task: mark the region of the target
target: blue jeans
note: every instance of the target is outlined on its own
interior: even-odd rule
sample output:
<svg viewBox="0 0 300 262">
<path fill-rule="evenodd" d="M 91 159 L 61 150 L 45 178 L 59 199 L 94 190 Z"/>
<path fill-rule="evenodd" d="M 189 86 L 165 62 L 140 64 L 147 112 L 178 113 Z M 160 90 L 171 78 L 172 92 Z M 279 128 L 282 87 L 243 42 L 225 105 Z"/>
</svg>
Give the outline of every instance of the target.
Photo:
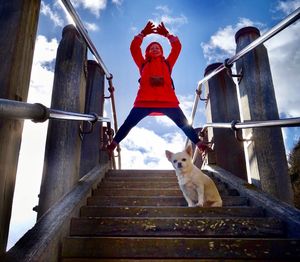
<svg viewBox="0 0 300 262">
<path fill-rule="evenodd" d="M 188 124 L 188 121 L 182 111 L 179 107 L 171 108 L 144 108 L 134 107 L 130 112 L 128 116 L 117 132 L 113 140 L 119 144 L 127 135 L 133 127 L 137 125 L 139 121 L 150 114 L 155 112 L 159 112 L 165 115 L 171 119 L 185 134 L 194 144 L 197 144 L 200 140 L 195 130 L 192 126 Z"/>
</svg>

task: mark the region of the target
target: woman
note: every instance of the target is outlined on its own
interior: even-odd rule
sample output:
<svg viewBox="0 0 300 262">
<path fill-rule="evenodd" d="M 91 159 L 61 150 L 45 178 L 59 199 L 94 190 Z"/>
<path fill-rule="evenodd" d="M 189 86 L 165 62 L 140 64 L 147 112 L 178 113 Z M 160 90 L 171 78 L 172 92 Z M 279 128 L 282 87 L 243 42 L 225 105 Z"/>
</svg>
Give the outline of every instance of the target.
<svg viewBox="0 0 300 262">
<path fill-rule="evenodd" d="M 188 123 L 188 121 L 179 106 L 179 102 L 175 93 L 171 76 L 172 69 L 178 57 L 181 50 L 181 44 L 177 36 L 171 35 L 162 22 L 156 29 L 153 23 L 149 21 L 141 33 L 134 37 L 130 47 L 131 54 L 135 62 L 139 69 L 141 77 L 139 81 L 140 85 L 133 107 L 125 121 L 116 134 L 111 143 L 107 148 L 110 155 L 117 146 L 126 136 L 129 132 L 140 120 L 149 115 L 166 115 L 174 122 L 199 149 L 201 153 L 208 147 L 200 140 L 196 132 Z M 157 42 L 150 43 L 146 48 L 145 57 L 143 57 L 141 49 L 142 42 L 144 37 L 153 33 L 167 37 L 171 45 L 171 51 L 167 59 L 164 58 L 162 46 Z"/>
</svg>

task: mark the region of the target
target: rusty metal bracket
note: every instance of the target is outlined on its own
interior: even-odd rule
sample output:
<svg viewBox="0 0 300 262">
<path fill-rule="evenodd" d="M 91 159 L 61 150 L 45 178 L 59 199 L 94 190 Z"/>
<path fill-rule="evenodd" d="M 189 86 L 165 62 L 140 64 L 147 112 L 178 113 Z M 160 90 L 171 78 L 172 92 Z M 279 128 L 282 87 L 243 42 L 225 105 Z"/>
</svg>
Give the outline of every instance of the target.
<svg viewBox="0 0 300 262">
<path fill-rule="evenodd" d="M 92 133 L 94 128 L 95 123 L 98 121 L 98 114 L 94 113 L 89 113 L 94 116 L 94 120 L 88 121 L 87 122 L 89 126 L 88 127 L 86 131 L 84 127 L 83 128 L 84 122 L 83 125 L 81 123 L 79 127 L 80 137 L 82 141 L 84 136 L 84 135 Z"/>
<path fill-rule="evenodd" d="M 196 91 L 195 91 L 201 101 L 206 101 L 209 99 L 203 98 L 201 97 L 202 93 L 202 89 L 198 90 L 197 88 Z"/>
<path fill-rule="evenodd" d="M 231 69 L 233 65 L 232 64 L 228 64 L 228 59 L 229 61 L 228 57 L 226 60 L 225 58 L 224 64 L 223 62 L 225 69 L 226 67 L 226 72 L 228 76 L 233 77 L 237 77 L 237 80 L 239 84 L 242 79 L 243 77 L 243 71 L 241 68 L 240 70 L 237 74 L 233 74 Z"/>
<path fill-rule="evenodd" d="M 238 129 L 236 128 L 236 124 L 240 122 L 236 120 L 233 120 L 231 123 L 231 129 L 234 133 L 236 139 L 240 142 L 248 142 L 253 140 L 249 139 L 245 139 L 243 138 L 242 129 Z"/>
<path fill-rule="evenodd" d="M 110 94 L 109 96 L 104 96 L 104 99 L 110 99 L 112 97 L 112 93 L 114 93 L 115 89 L 112 82 L 113 76 L 111 73 L 109 77 L 107 77 L 109 88 L 108 86 L 108 90 Z"/>
</svg>

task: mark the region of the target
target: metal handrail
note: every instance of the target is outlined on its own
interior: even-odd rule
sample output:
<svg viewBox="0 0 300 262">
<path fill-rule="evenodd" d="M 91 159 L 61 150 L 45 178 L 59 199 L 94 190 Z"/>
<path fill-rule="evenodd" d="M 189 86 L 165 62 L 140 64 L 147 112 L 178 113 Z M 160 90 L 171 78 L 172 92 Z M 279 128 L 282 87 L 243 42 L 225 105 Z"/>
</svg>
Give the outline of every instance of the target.
<svg viewBox="0 0 300 262">
<path fill-rule="evenodd" d="M 251 128 L 273 127 L 285 127 L 300 126 L 300 117 L 295 117 L 297 118 L 290 118 L 274 120 L 254 121 L 247 121 L 243 122 L 235 121 L 235 120 L 230 123 L 208 123 L 204 125 L 201 131 L 202 132 L 206 130 L 206 129 L 210 127 L 215 128 L 229 128 L 233 130 L 237 130 Z"/>
<path fill-rule="evenodd" d="M 297 9 L 276 25 L 264 34 L 245 47 L 232 57 L 228 59 L 224 60 L 226 61 L 218 67 L 207 75 L 201 80 L 198 83 L 198 84 L 197 88 L 191 115 L 190 120 L 192 125 L 194 120 L 196 111 L 200 97 L 199 98 L 199 93 L 201 93 L 202 85 L 214 76 L 216 75 L 225 69 L 231 67 L 235 62 L 246 54 L 253 50 L 255 48 L 263 43 L 281 31 L 296 21 L 300 18 L 300 8 L 297 8 Z"/>
<path fill-rule="evenodd" d="M 97 50 L 89 36 L 80 18 L 76 12 L 73 6 L 69 0 L 61 0 L 68 12 L 72 18 L 80 34 L 84 39 L 89 49 L 94 56 L 97 61 L 100 65 L 103 70 L 108 81 L 109 87 L 110 96 L 109 97 L 111 100 L 112 109 L 112 113 L 114 125 L 115 132 L 117 132 L 118 128 L 118 124 L 117 120 L 115 102 L 114 91 L 113 82 L 112 84 L 113 75 L 110 73 L 105 64 L 101 58 Z M 118 153 L 118 157 L 119 169 L 121 169 L 121 158 L 120 153 Z M 118 151 L 120 151 L 119 144 L 118 146 Z"/>
<path fill-rule="evenodd" d="M 68 120 L 78 121 L 101 122 L 110 122 L 110 118 L 101 117 L 95 114 L 84 114 L 59 110 L 48 108 L 40 103 L 33 104 L 0 98 L 0 118 L 11 119 L 30 119 L 35 122 L 43 122 L 49 119 L 53 119 Z"/>
<path fill-rule="evenodd" d="M 105 74 L 107 79 L 113 78 L 111 72 L 110 74 L 106 66 L 100 56 L 97 50 L 89 36 L 84 26 L 71 3 L 70 2 L 69 0 L 61 0 L 64 5 L 72 18 L 74 21 L 79 32 L 82 36 L 86 42 L 90 50 L 95 57 L 98 62 L 101 66 Z"/>
</svg>

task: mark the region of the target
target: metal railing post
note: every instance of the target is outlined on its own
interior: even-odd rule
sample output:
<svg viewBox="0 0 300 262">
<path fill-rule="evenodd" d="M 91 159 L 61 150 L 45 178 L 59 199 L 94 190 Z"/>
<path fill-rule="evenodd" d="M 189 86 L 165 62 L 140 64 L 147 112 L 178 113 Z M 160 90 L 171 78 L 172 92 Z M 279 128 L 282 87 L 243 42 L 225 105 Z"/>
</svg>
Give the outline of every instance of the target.
<svg viewBox="0 0 300 262">
<path fill-rule="evenodd" d="M 40 192 L 39 204 L 37 208 L 38 214 L 38 219 L 61 198 L 64 194 L 68 193 L 79 179 L 79 172 L 81 143 L 79 129 L 80 122 L 50 120 L 49 123 L 46 144 L 44 165 L 42 182 Z M 86 45 L 74 26 L 70 25 L 64 28 L 61 41 L 58 48 L 56 62 L 51 107 L 56 109 L 69 111 L 80 112 L 84 112 L 86 78 L 84 68 L 85 70 L 87 51 Z"/>
<path fill-rule="evenodd" d="M 39 15 L 40 4 L 40 0 L 33 0 L 31 1 L 1 1 L 0 6 L 0 60 L 1 64 L 0 77 L 0 98 L 22 101 L 27 101 L 34 47 Z M 6 249 L 12 205 L 15 183 L 19 154 L 23 128 L 23 120 L 1 120 L 0 121 L 0 256 Z"/>
<path fill-rule="evenodd" d="M 248 170 L 248 175 L 251 182 L 265 191 L 285 202 L 292 204 L 292 192 L 291 183 L 288 174 L 287 162 L 281 129 L 277 128 L 268 129 L 248 129 L 244 132 L 245 138 L 250 138 L 252 142 L 245 143 L 245 151 Z M 272 79 L 267 50 L 262 44 L 255 49 L 245 55 L 236 62 L 236 66 L 237 72 L 243 71 L 243 75 L 239 84 L 240 100 L 241 107 L 242 121 L 271 120 L 278 120 L 279 116 Z M 245 27 L 238 31 L 235 36 L 237 45 L 237 52 L 257 39 L 260 35 L 259 29 L 252 27 Z"/>
</svg>

